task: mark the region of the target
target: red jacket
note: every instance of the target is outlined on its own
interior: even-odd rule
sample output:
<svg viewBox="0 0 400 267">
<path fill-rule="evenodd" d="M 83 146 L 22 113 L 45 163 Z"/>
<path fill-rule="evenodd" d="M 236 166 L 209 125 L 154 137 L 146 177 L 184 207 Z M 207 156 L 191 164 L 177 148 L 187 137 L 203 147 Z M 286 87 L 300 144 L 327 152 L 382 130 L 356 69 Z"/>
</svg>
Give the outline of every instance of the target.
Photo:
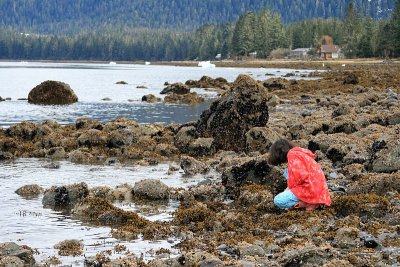
<svg viewBox="0 0 400 267">
<path fill-rule="evenodd" d="M 314 159 L 315 155 L 309 150 L 298 147 L 290 149 L 287 155 L 288 163 L 288 187 L 297 198 L 306 203 L 313 204 L 323 204 L 329 206 L 331 205 L 330 197 L 324 174 L 319 164 Z"/>
</svg>

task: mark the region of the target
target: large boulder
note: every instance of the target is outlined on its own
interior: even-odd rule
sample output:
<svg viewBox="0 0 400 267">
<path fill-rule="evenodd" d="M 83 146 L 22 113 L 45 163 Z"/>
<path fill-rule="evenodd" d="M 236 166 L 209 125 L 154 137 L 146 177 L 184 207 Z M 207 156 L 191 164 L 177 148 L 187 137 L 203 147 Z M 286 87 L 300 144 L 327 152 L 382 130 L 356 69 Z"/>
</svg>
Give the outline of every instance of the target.
<svg viewBox="0 0 400 267">
<path fill-rule="evenodd" d="M 54 81 L 46 81 L 33 88 L 30 92 L 28 96 L 28 102 L 33 104 L 56 105 L 71 104 L 77 102 L 78 98 L 74 92 L 68 84 L 62 82 Z"/>
<path fill-rule="evenodd" d="M 210 137 L 214 138 L 214 143 L 217 149 L 231 150 L 238 151 L 243 151 L 246 147 L 246 134 L 252 127 L 265 127 L 268 121 L 269 116 L 267 103 L 268 99 L 268 92 L 262 85 L 247 75 L 242 74 L 237 77 L 232 88 L 228 91 L 219 99 L 212 103 L 211 107 L 202 113 L 197 129 L 202 137 Z"/>
</svg>

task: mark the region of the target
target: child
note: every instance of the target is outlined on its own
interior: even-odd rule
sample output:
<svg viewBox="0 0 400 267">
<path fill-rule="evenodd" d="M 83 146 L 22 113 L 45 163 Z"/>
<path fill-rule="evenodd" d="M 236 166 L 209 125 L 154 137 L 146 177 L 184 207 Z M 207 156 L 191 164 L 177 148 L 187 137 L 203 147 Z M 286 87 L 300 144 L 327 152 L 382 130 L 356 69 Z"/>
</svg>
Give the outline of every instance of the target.
<svg viewBox="0 0 400 267">
<path fill-rule="evenodd" d="M 322 204 L 327 206 L 331 205 L 330 197 L 324 174 L 319 165 L 314 159 L 315 155 L 309 150 L 298 147 L 286 139 L 280 139 L 273 144 L 269 150 L 269 163 L 273 165 L 277 165 L 288 162 L 288 167 L 284 174 L 287 180 L 288 187 L 285 191 L 275 196 L 274 203 L 280 208 L 304 208 L 307 210 L 313 210 Z"/>
</svg>

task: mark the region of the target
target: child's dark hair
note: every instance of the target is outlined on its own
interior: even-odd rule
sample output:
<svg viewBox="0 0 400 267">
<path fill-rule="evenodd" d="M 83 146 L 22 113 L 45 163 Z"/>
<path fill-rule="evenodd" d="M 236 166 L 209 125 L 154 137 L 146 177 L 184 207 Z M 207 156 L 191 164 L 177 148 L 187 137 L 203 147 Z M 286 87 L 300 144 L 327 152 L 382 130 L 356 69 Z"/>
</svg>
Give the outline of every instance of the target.
<svg viewBox="0 0 400 267">
<path fill-rule="evenodd" d="M 288 162 L 287 161 L 287 155 L 288 151 L 294 147 L 296 146 L 293 143 L 286 139 L 280 139 L 273 143 L 269 150 L 269 154 L 268 161 L 271 165 L 277 165 Z"/>
</svg>

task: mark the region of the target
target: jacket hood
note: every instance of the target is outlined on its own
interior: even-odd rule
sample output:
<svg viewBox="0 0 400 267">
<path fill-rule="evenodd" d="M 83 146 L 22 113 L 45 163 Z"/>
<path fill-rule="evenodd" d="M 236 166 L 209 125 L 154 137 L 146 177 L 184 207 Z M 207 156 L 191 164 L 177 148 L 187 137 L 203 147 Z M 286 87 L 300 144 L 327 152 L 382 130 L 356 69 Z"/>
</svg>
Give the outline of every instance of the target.
<svg viewBox="0 0 400 267">
<path fill-rule="evenodd" d="M 289 153 L 292 152 L 297 153 L 301 153 L 305 154 L 313 159 L 315 159 L 315 154 L 310 151 L 310 150 L 298 147 L 296 147 L 292 148 L 289 152 Z"/>
</svg>

